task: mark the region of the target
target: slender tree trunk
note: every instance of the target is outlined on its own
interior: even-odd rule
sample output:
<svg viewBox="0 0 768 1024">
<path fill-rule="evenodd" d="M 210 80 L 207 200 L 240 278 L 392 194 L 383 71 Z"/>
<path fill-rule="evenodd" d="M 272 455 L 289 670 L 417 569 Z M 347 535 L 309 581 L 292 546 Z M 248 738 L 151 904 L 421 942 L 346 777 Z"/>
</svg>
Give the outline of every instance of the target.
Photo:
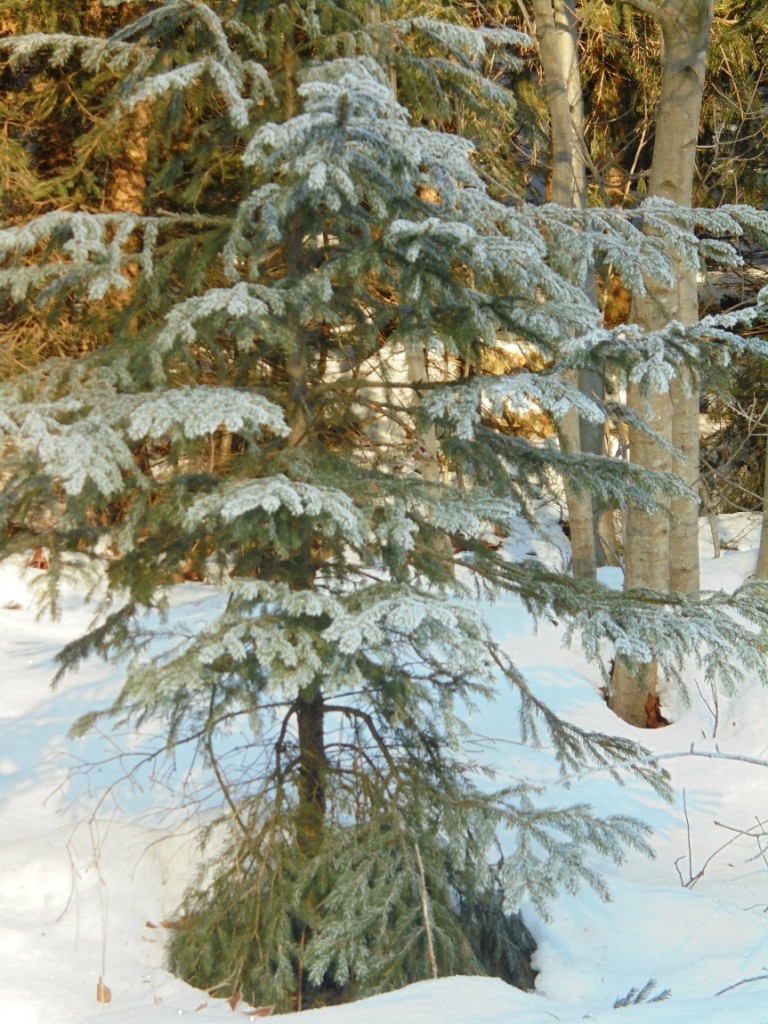
<svg viewBox="0 0 768 1024">
<path fill-rule="evenodd" d="M 563 484 L 568 512 L 569 534 L 573 575 L 578 578 L 589 579 L 596 579 L 597 549 L 595 541 L 594 516 L 593 504 L 590 493 L 586 490 L 578 491 L 564 478 Z M 564 452 L 577 453 L 582 451 L 579 417 L 576 411 L 572 409 L 567 412 L 558 425 L 559 444 Z M 578 374 L 569 374 L 570 383 L 578 386 Z"/>
<path fill-rule="evenodd" d="M 682 206 L 691 206 L 697 143 L 713 12 L 713 0 L 667 0 L 657 15 L 663 43 L 662 79 L 649 190 L 651 195 L 669 199 Z M 699 380 L 695 373 L 683 372 L 671 387 L 672 440 L 685 459 L 678 471 L 692 489 L 696 491 L 699 472 Z M 670 547 L 670 589 L 689 593 L 699 589 L 698 520 L 698 500 L 678 499 L 673 502 Z M 646 326 L 654 327 L 673 318 L 687 324 L 696 323 L 699 315 L 698 289 L 695 270 L 680 267 L 676 292 L 662 296 L 662 307 Z"/>
<path fill-rule="evenodd" d="M 578 62 L 578 24 L 575 13 L 575 0 L 532 0 L 536 29 L 536 37 L 543 69 L 550 119 L 552 156 L 551 201 L 560 205 L 579 208 L 584 205 L 586 189 L 586 169 L 583 155 L 584 151 L 583 121 L 584 109 Z"/>
<path fill-rule="evenodd" d="M 670 527 L 670 591 L 690 593 L 700 589 L 699 530 L 699 505 L 700 434 L 699 421 L 700 397 L 700 382 L 698 374 L 685 369 L 672 383 L 670 393 L 672 413 L 672 443 L 681 453 L 684 461 L 675 469 L 696 495 L 696 499 L 678 498 L 671 502 L 672 521 Z"/>
<path fill-rule="evenodd" d="M 144 213 L 147 190 L 148 138 L 150 119 L 150 109 L 148 103 L 142 103 L 120 121 L 120 138 L 112 165 L 110 178 L 104 199 L 104 207 L 111 212 L 119 212 L 140 214 Z M 110 301 L 114 308 L 122 310 L 128 307 L 133 295 L 137 269 L 136 265 L 130 265 L 123 270 L 123 274 L 130 283 L 129 287 L 113 294 Z M 139 246 L 138 240 L 134 235 L 129 242 L 129 251 L 136 251 Z M 137 328 L 137 321 L 133 317 L 128 328 L 134 332 Z"/>
<path fill-rule="evenodd" d="M 662 5 L 649 0 L 625 0 L 634 7 L 653 16 L 658 22 L 662 44 L 662 81 L 648 194 L 673 201 L 682 206 L 691 206 L 696 151 L 714 0 L 666 0 Z M 698 500 L 679 498 L 653 516 L 630 507 L 625 530 L 625 588 L 649 587 L 663 591 L 696 591 L 699 586 L 698 528 Z M 684 456 L 684 463 L 672 465 L 658 445 L 632 431 L 630 438 L 631 457 L 639 466 L 678 472 L 695 491 L 699 472 L 699 382 L 696 374 L 685 370 L 667 391 L 643 396 L 632 388 L 627 403 L 666 440 L 671 440 Z M 698 320 L 698 296 L 695 271 L 679 266 L 675 289 L 652 289 L 648 295 L 633 302 L 632 320 L 649 330 L 658 329 L 674 319 L 688 325 Z M 655 665 L 644 666 L 638 675 L 617 659 L 609 704 L 622 718 L 637 725 L 651 724 L 650 711 L 656 700 L 657 669 Z"/>
<path fill-rule="evenodd" d="M 148 144 L 150 117 L 149 104 L 141 103 L 120 122 L 121 134 L 119 152 L 112 165 L 110 181 L 105 200 L 108 209 L 121 212 L 143 213 L 147 189 L 146 180 L 148 157 Z"/>
<path fill-rule="evenodd" d="M 319 684 L 299 692 L 295 702 L 298 738 L 297 829 L 296 841 L 300 850 L 308 856 L 315 854 L 321 843 L 325 819 L 327 761 L 324 730 L 325 718 L 325 700 Z M 286 359 L 286 369 L 289 391 L 285 414 L 290 433 L 287 443 L 289 447 L 298 448 L 308 443 L 310 423 L 307 407 L 308 379 L 308 362 L 305 323 L 295 322 L 289 325 L 294 344 Z M 283 53 L 283 111 L 286 122 L 297 114 L 296 78 L 298 67 L 294 39 L 285 37 Z M 297 225 L 292 225 L 287 234 L 285 245 L 286 271 L 289 277 L 299 278 L 307 271 L 302 229 Z M 315 573 L 312 557 L 312 537 L 307 537 L 291 571 L 291 585 L 306 589 L 312 585 Z M 301 1006 L 300 985 L 297 1000 Z"/>
<path fill-rule="evenodd" d="M 386 38 L 382 33 L 375 51 L 377 59 L 385 66 L 389 64 L 389 79 L 392 92 L 397 96 L 397 80 L 395 70 L 388 58 L 390 49 L 392 45 L 389 41 L 385 42 Z M 377 26 L 382 24 L 382 9 L 378 2 L 370 2 L 365 4 L 365 20 L 368 25 Z"/>
<path fill-rule="evenodd" d="M 691 206 L 697 141 L 712 16 L 712 0 L 669 0 L 660 8 L 646 0 L 630 0 L 639 9 L 652 12 L 659 22 L 663 48 L 662 79 L 649 188 L 650 195 L 668 199 L 682 206 Z M 671 388 L 672 441 L 682 452 L 686 460 L 681 471 L 684 479 L 695 488 L 699 470 L 698 380 L 695 374 L 683 372 Z M 695 270 L 679 266 L 677 287 L 673 290 L 655 290 L 648 298 L 634 304 L 634 320 L 649 329 L 656 329 L 675 319 L 685 324 L 696 323 L 699 314 L 698 293 Z M 698 550 L 698 503 L 692 500 L 678 500 L 672 506 L 673 522 L 670 549 L 670 586 L 673 590 L 692 591 L 699 587 Z"/>
<path fill-rule="evenodd" d="M 636 506 L 629 506 L 625 519 L 624 567 L 625 589 L 645 588 L 668 593 L 669 585 L 670 517 L 668 504 L 662 500 L 660 512 L 650 513 Z M 622 658 L 617 658 L 614 665 L 608 701 L 609 706 L 622 720 L 639 727 L 649 726 L 649 711 L 655 710 L 658 690 L 658 668 L 655 662 L 640 666 L 636 672 Z M 644 397 L 631 387 L 627 403 L 636 410 L 660 438 L 669 443 L 672 439 L 670 398 L 668 393 L 658 393 Z M 640 431 L 629 430 L 630 448 L 633 460 L 649 469 L 667 472 L 671 470 L 671 459 L 663 447 Z"/>
<path fill-rule="evenodd" d="M 440 470 L 437 438 L 434 424 L 418 431 L 416 440 L 419 447 L 418 458 L 420 472 L 423 478 L 431 482 L 437 482 L 441 475 Z M 406 346 L 406 357 L 408 381 L 413 384 L 425 382 L 428 378 L 425 353 L 421 344 L 417 342 L 407 341 Z M 416 390 L 411 405 L 414 410 L 418 408 L 420 399 Z"/>
<path fill-rule="evenodd" d="M 578 52 L 578 24 L 575 11 L 575 0 L 533 0 L 536 34 L 544 75 L 550 114 L 552 149 L 551 200 L 561 206 L 583 208 L 586 203 L 586 180 L 583 94 L 580 80 Z M 574 576 L 594 579 L 598 560 L 602 563 L 602 549 L 598 542 L 598 514 L 589 491 L 577 491 L 566 481 L 564 485 L 568 510 Z M 563 450 L 575 453 L 584 451 L 603 452 L 603 433 L 570 410 L 557 426 Z M 599 374 L 591 372 L 572 377 L 572 383 L 588 393 L 602 397 L 602 380 Z M 583 283 L 597 305 L 593 272 L 589 271 Z"/>
<path fill-rule="evenodd" d="M 762 520 L 757 567 L 755 574 L 756 579 L 762 581 L 768 581 L 768 446 L 765 453 L 764 467 L 763 497 L 762 508 Z"/>
<path fill-rule="evenodd" d="M 298 798 L 298 815 L 297 843 L 302 852 L 310 856 L 317 852 L 322 838 L 326 807 L 326 779 L 328 766 L 324 738 L 324 698 L 319 690 L 313 693 L 302 693 L 296 703 L 299 749 Z"/>
</svg>

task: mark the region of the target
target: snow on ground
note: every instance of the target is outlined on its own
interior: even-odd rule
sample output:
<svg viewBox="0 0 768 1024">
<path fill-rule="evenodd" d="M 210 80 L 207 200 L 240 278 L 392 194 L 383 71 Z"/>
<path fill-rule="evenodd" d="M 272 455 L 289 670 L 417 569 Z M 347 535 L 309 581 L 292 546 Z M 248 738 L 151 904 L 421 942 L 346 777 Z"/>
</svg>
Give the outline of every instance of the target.
<svg viewBox="0 0 768 1024">
<path fill-rule="evenodd" d="M 523 912 L 538 941 L 536 992 L 524 994 L 495 979 L 453 978 L 425 982 L 363 1002 L 280 1018 L 295 1024 L 463 1024 L 529 1024 L 626 1019 L 641 1024 L 768 1024 L 768 858 L 754 836 L 768 819 L 768 768 L 737 760 L 696 756 L 714 752 L 768 759 L 768 688 L 758 680 L 735 695 L 714 694 L 693 678 L 691 707 L 675 706 L 672 727 L 642 734 L 615 720 L 600 698 L 596 672 L 577 651 L 562 648 L 557 626 L 544 622 L 535 632 L 518 602 L 508 598 L 488 609 L 489 622 L 541 695 L 563 714 L 591 728 L 636 736 L 666 760 L 678 796 L 671 807 L 635 781 L 620 789 L 598 772 L 587 773 L 567 791 L 557 782 L 548 754 L 523 751 L 515 741 L 515 704 L 511 695 L 502 695 L 473 720 L 479 734 L 497 741 L 486 753 L 502 775 L 526 773 L 551 784 L 550 801 L 590 801 L 603 812 L 634 813 L 654 826 L 655 861 L 632 854 L 623 868 L 604 868 L 614 899 L 606 905 L 590 892 L 560 896 L 546 922 L 524 906 Z M 101 733 L 76 742 L 66 736 L 76 716 L 106 702 L 120 684 L 117 670 L 91 662 L 51 692 L 52 658 L 60 646 L 85 628 L 91 615 L 77 587 L 68 589 L 59 621 L 37 621 L 32 593 L 36 570 L 20 576 L 17 562 L 0 565 L 0 1019 L 9 1024 L 160 1024 L 183 1016 L 216 1023 L 248 1019 L 247 1008 L 215 1000 L 172 977 L 163 967 L 163 920 L 173 912 L 198 855 L 192 833 L 172 828 L 180 797 L 163 778 L 153 787 L 150 770 L 138 775 L 135 787 L 108 788 L 126 770 L 125 754 L 141 754 L 142 738 Z M 758 529 L 744 516 L 721 518 L 720 532 L 728 547 L 714 560 L 708 525 L 701 528 L 704 587 L 732 589 L 754 570 Z M 187 583 L 174 598 L 175 612 L 186 620 L 206 615 L 206 604 L 217 599 L 207 588 Z M 614 1001 L 653 978 L 670 999 L 614 1010 Z M 99 763 L 93 772 L 70 777 L 70 769 L 88 761 Z M 96 1001 L 99 978 L 111 991 L 110 1003 Z M 518 544 L 542 554 L 541 542 L 519 537 Z M 166 818 L 153 813 L 159 804 L 169 812 Z"/>
</svg>

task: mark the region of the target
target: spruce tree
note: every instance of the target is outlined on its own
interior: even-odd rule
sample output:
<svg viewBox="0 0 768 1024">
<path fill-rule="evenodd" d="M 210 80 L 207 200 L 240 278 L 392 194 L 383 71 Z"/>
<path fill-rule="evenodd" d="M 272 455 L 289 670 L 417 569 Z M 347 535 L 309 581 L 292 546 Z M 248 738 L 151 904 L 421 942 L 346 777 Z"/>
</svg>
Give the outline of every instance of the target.
<svg viewBox="0 0 768 1024">
<path fill-rule="evenodd" d="M 42 60 L 115 76 L 108 117 L 113 130 L 145 111 L 149 141 L 143 210 L 53 210 L 0 231 L 0 286 L 18 311 L 31 302 L 57 325 L 64 308 L 100 334 L 92 350 L 52 360 L 4 385 L 0 398 L 6 465 L 0 508 L 6 553 L 46 546 L 50 607 L 66 574 L 96 564 L 110 585 L 99 622 L 59 656 L 63 674 L 92 653 L 125 664 L 125 683 L 111 707 L 76 723 L 80 734 L 102 719 L 164 722 L 166 752 L 191 745 L 220 787 L 223 805 L 214 861 L 190 890 L 169 947 L 172 967 L 200 986 L 287 1008 L 381 990 L 434 974 L 489 971 L 511 978 L 518 945 L 510 912 L 525 895 L 543 912 L 557 889 L 589 884 L 606 892 L 593 863 L 594 852 L 621 861 L 627 845 L 648 849 L 643 825 L 620 814 L 602 817 L 583 805 L 550 808 L 533 782 L 493 789 L 467 754 L 464 711 L 502 684 L 517 688 L 524 736 L 551 741 L 564 773 L 590 765 L 630 769 L 662 789 L 665 779 L 631 742 L 578 729 L 551 713 L 488 634 L 476 601 L 504 589 L 519 594 L 534 613 L 564 617 L 598 659 L 603 638 L 641 662 L 652 652 L 674 674 L 706 638 L 705 668 L 735 675 L 734 647 L 748 669 L 761 661 L 753 630 L 767 626 L 760 594 L 677 599 L 618 594 L 530 562 L 512 564 L 477 539 L 484 524 L 503 533 L 557 474 L 610 500 L 653 503 L 659 487 L 678 493 L 681 485 L 617 462 L 558 451 L 497 430 L 496 413 L 536 405 L 558 416 L 573 403 L 585 417 L 631 416 L 582 396 L 561 374 L 609 358 L 646 383 L 696 357 L 694 331 L 606 332 L 572 269 L 608 257 L 638 281 L 668 276 L 673 261 L 657 237 L 643 235 L 628 216 L 602 211 L 513 208 L 491 199 L 463 137 L 419 126 L 393 94 L 390 59 L 418 32 L 470 76 L 488 45 L 515 45 L 517 35 L 478 34 L 433 22 L 370 20 L 368 4 L 168 1 L 151 5 L 108 38 L 55 34 L 5 40 L 11 66 Z M 164 622 L 172 587 L 184 578 L 215 581 L 227 598 L 200 629 Z M 689 258 L 698 259 L 697 214 L 652 204 L 644 211 Z M 477 371 L 489 351 L 511 342 L 537 354 L 540 369 L 495 376 Z M 710 233 L 736 234 L 753 215 L 737 210 L 706 221 Z M 505 857 L 495 854 L 498 829 L 511 835 Z M 249 735 L 245 751 L 228 738 L 234 725 Z M 729 249 L 710 240 L 700 245 L 725 260 Z M 713 321 L 700 336 L 730 337 Z"/>
</svg>

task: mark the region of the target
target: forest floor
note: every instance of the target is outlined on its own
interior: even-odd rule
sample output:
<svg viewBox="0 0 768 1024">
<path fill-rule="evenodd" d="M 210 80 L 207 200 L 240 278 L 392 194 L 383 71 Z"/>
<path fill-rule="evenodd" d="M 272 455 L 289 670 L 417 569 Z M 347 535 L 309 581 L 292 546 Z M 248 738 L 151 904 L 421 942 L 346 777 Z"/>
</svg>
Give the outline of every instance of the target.
<svg viewBox="0 0 768 1024">
<path fill-rule="evenodd" d="M 616 720 L 602 700 L 600 675 L 576 647 L 563 647 L 560 626 L 546 621 L 535 628 L 518 600 L 507 597 L 486 609 L 495 636 L 514 657 L 536 692 L 563 716 L 592 729 L 633 736 L 665 760 L 677 795 L 671 805 L 630 777 L 621 788 L 602 772 L 589 772 L 563 786 L 548 750 L 532 751 L 519 744 L 514 693 L 503 694 L 473 717 L 479 752 L 497 768 L 498 779 L 532 778 L 546 786 L 546 803 L 590 802 L 602 812 L 634 814 L 653 826 L 654 861 L 632 852 L 621 869 L 593 859 L 611 889 L 610 903 L 585 890 L 556 898 L 547 921 L 523 905 L 523 915 L 538 941 L 536 991 L 525 994 L 495 979 L 451 978 L 425 982 L 359 1003 L 280 1017 L 289 1024 L 533 1024 L 626 1021 L 648 1024 L 768 1024 L 768 767 L 735 758 L 768 759 L 768 684 L 756 678 L 734 695 L 715 692 L 691 671 L 689 705 L 666 694 L 664 711 L 672 726 L 642 733 Z M 82 632 L 92 616 L 79 585 L 66 587 L 61 615 L 57 621 L 36 618 L 34 592 L 45 573 L 9 562 L 0 567 L 0 1014 L 8 1024 L 158 1024 L 184 1017 L 221 1024 L 250 1018 L 249 1007 L 211 998 L 174 978 L 163 967 L 164 921 L 173 913 L 200 854 L 172 777 L 139 765 L 149 737 L 105 730 L 76 741 L 66 735 L 76 717 L 106 703 L 120 685 L 119 667 L 89 662 L 52 692 L 53 657 L 61 645 Z M 702 528 L 703 586 L 731 591 L 755 569 L 758 526 L 750 517 L 734 516 L 718 520 L 727 549 L 715 560 L 708 529 Z M 174 615 L 202 621 L 219 598 L 211 587 L 185 583 L 173 596 Z M 522 536 L 508 542 L 510 557 L 533 553 L 554 564 L 568 556 L 563 545 Z M 624 1009 L 614 1009 L 614 1002 L 654 981 L 646 999 Z M 605 581 L 617 585 L 617 570 L 605 570 Z M 669 989 L 669 999 L 649 1001 Z"/>
</svg>

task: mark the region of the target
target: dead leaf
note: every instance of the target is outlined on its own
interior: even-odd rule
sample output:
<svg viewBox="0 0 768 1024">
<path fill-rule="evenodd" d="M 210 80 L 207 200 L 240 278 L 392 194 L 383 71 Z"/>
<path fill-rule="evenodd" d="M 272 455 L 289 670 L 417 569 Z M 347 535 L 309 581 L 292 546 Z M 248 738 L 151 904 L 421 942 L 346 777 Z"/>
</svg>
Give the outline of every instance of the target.
<svg viewBox="0 0 768 1024">
<path fill-rule="evenodd" d="M 111 990 L 104 984 L 101 975 L 99 977 L 96 988 L 96 996 L 97 1002 L 107 1004 L 111 1002 L 112 998 Z"/>
<path fill-rule="evenodd" d="M 38 547 L 34 551 L 29 563 L 29 567 L 45 571 L 49 570 L 49 565 L 48 560 L 42 548 Z"/>
<path fill-rule="evenodd" d="M 192 919 L 192 915 L 184 915 L 173 919 L 164 919 L 160 921 L 160 927 L 167 929 L 174 930 L 183 929 L 189 924 Z"/>
</svg>

